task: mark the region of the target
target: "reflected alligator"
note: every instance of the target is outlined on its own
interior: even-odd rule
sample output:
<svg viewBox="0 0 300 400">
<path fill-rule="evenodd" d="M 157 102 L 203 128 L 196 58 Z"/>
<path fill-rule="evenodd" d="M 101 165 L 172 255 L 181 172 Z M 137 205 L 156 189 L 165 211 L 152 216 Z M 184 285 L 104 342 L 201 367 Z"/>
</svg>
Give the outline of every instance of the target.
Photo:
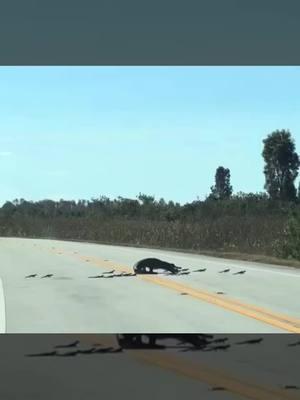
<svg viewBox="0 0 300 400">
<path fill-rule="evenodd" d="M 151 274 L 155 273 L 154 270 L 163 270 L 169 272 L 173 274 L 176 274 L 182 271 L 182 268 L 177 266 L 174 264 L 166 262 L 156 258 L 147 258 L 139 261 L 133 266 L 134 272 L 137 274 Z"/>
<path fill-rule="evenodd" d="M 213 338 L 213 335 L 203 334 L 118 334 L 117 339 L 119 346 L 123 348 L 132 348 L 165 348 L 165 346 L 157 344 L 157 340 L 171 339 L 175 339 L 182 344 L 187 345 L 191 345 L 196 348 L 201 349 L 205 348 L 210 342 L 207 340 Z M 144 338 L 147 338 L 146 342 L 145 342 Z"/>
</svg>

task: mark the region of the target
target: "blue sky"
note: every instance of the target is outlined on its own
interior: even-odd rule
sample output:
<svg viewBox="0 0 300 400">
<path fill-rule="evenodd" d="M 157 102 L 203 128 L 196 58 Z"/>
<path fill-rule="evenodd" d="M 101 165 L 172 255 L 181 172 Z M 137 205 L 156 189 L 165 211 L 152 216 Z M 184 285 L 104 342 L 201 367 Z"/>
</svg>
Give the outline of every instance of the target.
<svg viewBox="0 0 300 400">
<path fill-rule="evenodd" d="M 214 180 L 215 169 L 220 165 L 230 168 L 234 191 L 256 192 L 263 190 L 264 181 L 262 151 L 262 140 L 272 131 L 278 129 L 289 129 L 296 141 L 296 148 L 300 153 L 300 67 L 0 67 L 0 203 L 17 198 L 24 198 L 28 200 L 53 199 L 88 199 L 105 195 L 112 198 L 119 196 L 134 198 L 140 192 L 183 203 L 206 197 Z"/>
</svg>

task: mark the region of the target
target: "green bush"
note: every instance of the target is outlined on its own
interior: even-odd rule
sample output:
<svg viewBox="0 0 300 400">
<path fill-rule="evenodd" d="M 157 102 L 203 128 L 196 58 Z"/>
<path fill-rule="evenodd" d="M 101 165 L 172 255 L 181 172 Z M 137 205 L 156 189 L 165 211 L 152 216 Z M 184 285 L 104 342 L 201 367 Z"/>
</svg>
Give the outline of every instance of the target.
<svg viewBox="0 0 300 400">
<path fill-rule="evenodd" d="M 294 210 L 288 220 L 287 226 L 284 235 L 283 241 L 281 245 L 277 247 L 278 255 L 279 255 L 285 258 L 291 258 L 295 259 L 300 260 L 300 209 Z"/>
</svg>

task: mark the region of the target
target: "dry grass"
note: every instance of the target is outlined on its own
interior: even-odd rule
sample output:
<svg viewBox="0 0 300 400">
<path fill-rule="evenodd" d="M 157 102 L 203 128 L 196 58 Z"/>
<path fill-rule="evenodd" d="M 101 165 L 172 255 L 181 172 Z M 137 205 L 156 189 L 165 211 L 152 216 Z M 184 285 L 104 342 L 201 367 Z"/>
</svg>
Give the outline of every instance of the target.
<svg viewBox="0 0 300 400">
<path fill-rule="evenodd" d="M 115 219 L 85 218 L 73 218 L 59 217 L 50 219 L 42 218 L 20 218 L 16 221 L 0 221 L 0 235 L 9 236 L 60 239 L 65 240 L 85 241 L 97 243 L 122 245 L 163 249 L 241 260 L 296 267 L 300 267 L 300 262 L 292 260 L 284 260 L 277 257 L 277 245 L 281 243 L 285 224 L 285 217 L 264 216 L 230 217 L 226 216 L 213 219 L 204 218 L 198 222 L 183 222 L 177 221 L 173 222 L 161 221 Z"/>
</svg>

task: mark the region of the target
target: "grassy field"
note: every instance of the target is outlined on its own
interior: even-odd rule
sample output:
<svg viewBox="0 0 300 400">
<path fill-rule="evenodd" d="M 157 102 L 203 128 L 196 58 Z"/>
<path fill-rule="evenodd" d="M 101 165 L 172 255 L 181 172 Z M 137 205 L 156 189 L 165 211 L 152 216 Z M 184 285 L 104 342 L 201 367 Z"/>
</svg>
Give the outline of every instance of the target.
<svg viewBox="0 0 300 400">
<path fill-rule="evenodd" d="M 300 267 L 300 205 L 287 203 L 273 202 L 259 196 L 248 196 L 220 202 L 209 201 L 191 203 L 184 206 L 154 202 L 140 206 L 138 202 L 121 200 L 112 202 L 101 200 L 85 205 L 65 202 L 53 203 L 46 202 L 34 203 L 20 202 L 16 205 L 10 204 L 0 209 L 0 236 L 43 238 L 84 241 L 98 243 L 163 249 L 235 259 L 296 267 Z M 299 215 L 291 217 L 293 213 Z"/>
</svg>

